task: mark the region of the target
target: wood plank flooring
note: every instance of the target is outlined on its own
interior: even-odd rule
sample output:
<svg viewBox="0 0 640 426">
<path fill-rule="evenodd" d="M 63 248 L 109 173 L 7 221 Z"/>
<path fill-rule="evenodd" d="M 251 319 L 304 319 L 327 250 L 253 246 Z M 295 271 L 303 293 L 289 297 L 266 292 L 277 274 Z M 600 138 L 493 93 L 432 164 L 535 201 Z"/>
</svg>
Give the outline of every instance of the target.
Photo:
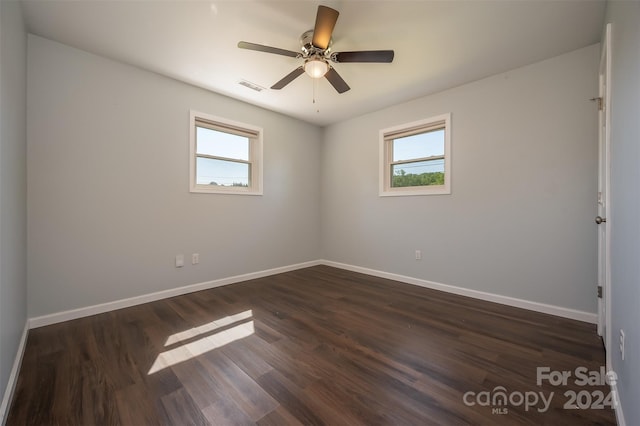
<svg viewBox="0 0 640 426">
<path fill-rule="evenodd" d="M 585 391 L 581 403 L 599 393 L 608 394 L 608 386 L 578 386 L 574 371 L 579 366 L 595 372 L 604 364 L 604 350 L 593 325 L 490 303 L 324 266 L 318 266 L 31 330 L 7 424 L 12 425 L 289 425 L 309 424 L 346 425 L 446 425 L 485 424 L 614 425 L 615 419 L 611 409 L 565 409 L 566 393 Z M 550 367 L 551 371 L 572 371 L 567 385 L 537 384 L 536 367 Z M 552 399 L 547 410 L 541 400 L 533 405 L 533 393 Z M 490 404 L 501 389 L 508 398 L 505 404 L 499 399 Z M 520 397 L 531 400 L 527 408 Z"/>
</svg>

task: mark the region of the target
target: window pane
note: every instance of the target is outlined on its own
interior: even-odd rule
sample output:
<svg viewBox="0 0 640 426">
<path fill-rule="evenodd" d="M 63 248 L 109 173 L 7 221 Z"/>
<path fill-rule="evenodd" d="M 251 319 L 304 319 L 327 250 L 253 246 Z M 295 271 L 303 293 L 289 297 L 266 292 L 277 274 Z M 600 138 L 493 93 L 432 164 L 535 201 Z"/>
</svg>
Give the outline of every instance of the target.
<svg viewBox="0 0 640 426">
<path fill-rule="evenodd" d="M 444 159 L 424 161 L 417 162 L 394 165 L 391 166 L 391 187 L 427 186 L 432 185 L 444 185 Z"/>
<path fill-rule="evenodd" d="M 196 184 L 203 185 L 249 187 L 250 171 L 250 166 L 246 163 L 240 163 L 229 161 L 197 157 L 196 170 Z"/>
<path fill-rule="evenodd" d="M 439 129 L 428 132 L 395 139 L 392 144 L 393 150 L 393 157 L 392 161 L 397 161 L 428 157 L 433 156 L 444 155 L 444 129 Z"/>
<path fill-rule="evenodd" d="M 211 155 L 219 157 L 238 159 L 248 161 L 249 159 L 249 138 L 201 127 L 196 127 L 197 132 L 196 139 L 196 147 L 197 153 Z"/>
</svg>

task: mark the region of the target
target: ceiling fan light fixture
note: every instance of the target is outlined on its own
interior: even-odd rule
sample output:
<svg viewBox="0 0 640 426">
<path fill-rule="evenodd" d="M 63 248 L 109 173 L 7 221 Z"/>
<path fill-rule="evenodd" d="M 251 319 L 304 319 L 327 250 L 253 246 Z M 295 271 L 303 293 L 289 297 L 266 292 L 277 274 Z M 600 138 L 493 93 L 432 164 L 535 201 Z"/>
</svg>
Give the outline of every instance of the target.
<svg viewBox="0 0 640 426">
<path fill-rule="evenodd" d="M 305 62 L 304 66 L 304 70 L 310 77 L 315 78 L 320 78 L 324 76 L 328 72 L 329 68 L 328 64 L 325 60 L 318 58 L 311 58 Z"/>
</svg>

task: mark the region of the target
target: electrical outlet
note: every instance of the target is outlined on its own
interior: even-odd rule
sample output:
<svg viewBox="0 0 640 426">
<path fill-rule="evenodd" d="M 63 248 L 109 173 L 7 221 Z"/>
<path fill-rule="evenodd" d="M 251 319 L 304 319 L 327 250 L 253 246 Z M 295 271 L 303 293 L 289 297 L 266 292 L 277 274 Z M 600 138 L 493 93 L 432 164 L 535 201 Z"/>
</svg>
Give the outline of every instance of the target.
<svg viewBox="0 0 640 426">
<path fill-rule="evenodd" d="M 199 253 L 193 253 L 192 256 L 192 264 L 195 265 L 199 263 Z"/>
<path fill-rule="evenodd" d="M 180 268 L 184 266 L 184 255 L 181 254 L 177 254 L 175 258 L 175 266 L 176 268 Z"/>
<path fill-rule="evenodd" d="M 620 330 L 619 343 L 620 350 L 621 356 L 621 358 L 624 362 L 625 356 L 625 334 L 623 330 L 622 329 Z"/>
<path fill-rule="evenodd" d="M 415 250 L 415 259 L 417 260 L 421 260 L 422 256 L 421 250 Z"/>
</svg>

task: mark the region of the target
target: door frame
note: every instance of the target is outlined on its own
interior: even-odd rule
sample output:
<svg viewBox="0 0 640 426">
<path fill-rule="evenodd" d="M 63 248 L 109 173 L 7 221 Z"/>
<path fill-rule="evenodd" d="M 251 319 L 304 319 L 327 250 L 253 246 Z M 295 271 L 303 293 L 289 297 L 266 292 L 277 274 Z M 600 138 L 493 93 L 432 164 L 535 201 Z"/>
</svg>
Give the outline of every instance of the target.
<svg viewBox="0 0 640 426">
<path fill-rule="evenodd" d="M 606 364 L 607 370 L 611 369 L 612 334 L 610 329 L 611 321 L 611 255 L 610 251 L 612 206 L 611 205 L 610 182 L 611 171 L 610 169 L 611 149 L 610 131 L 611 81 L 611 24 L 607 23 L 605 30 L 599 69 L 599 96 L 602 106 L 599 112 L 598 126 L 599 141 L 598 192 L 602 191 L 601 187 L 604 183 L 604 199 L 598 197 L 599 208 L 603 205 L 607 221 L 598 225 L 598 284 L 603 286 L 603 298 L 598 298 L 598 334 L 602 336 L 606 353 Z M 600 271 L 603 265 L 606 271 Z M 604 227 L 604 235 L 600 227 Z M 604 244 L 604 254 L 601 249 Z"/>
</svg>

